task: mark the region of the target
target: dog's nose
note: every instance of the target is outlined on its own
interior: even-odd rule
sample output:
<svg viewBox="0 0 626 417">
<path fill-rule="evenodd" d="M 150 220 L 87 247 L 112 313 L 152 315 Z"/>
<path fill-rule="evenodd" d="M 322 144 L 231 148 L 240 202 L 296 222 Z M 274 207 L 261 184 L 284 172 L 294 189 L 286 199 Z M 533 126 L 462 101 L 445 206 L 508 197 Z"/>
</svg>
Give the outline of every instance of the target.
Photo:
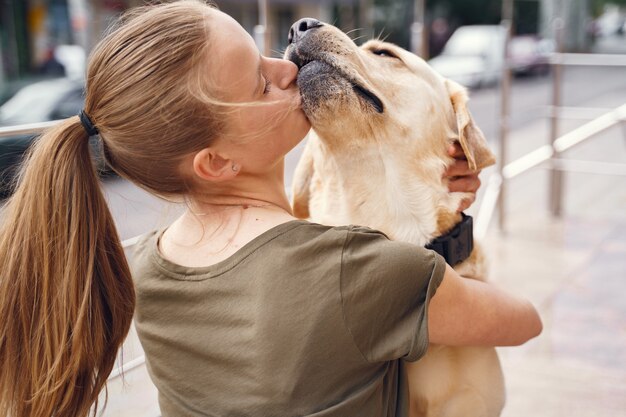
<svg viewBox="0 0 626 417">
<path fill-rule="evenodd" d="M 323 26 L 323 23 L 313 18 L 303 18 L 294 23 L 289 30 L 288 39 L 289 44 L 296 42 L 303 37 L 308 30 Z"/>
</svg>

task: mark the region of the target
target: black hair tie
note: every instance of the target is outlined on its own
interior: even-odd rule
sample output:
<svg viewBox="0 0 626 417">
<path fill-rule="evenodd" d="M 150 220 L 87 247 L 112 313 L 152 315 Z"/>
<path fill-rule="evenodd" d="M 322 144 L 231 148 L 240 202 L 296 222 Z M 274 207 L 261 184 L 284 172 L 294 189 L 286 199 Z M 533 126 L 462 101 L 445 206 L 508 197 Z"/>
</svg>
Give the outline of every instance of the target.
<svg viewBox="0 0 626 417">
<path fill-rule="evenodd" d="M 98 134 L 99 132 L 97 128 L 96 128 L 91 120 L 84 110 L 80 110 L 79 117 L 82 125 L 89 136 L 93 136 Z"/>
</svg>

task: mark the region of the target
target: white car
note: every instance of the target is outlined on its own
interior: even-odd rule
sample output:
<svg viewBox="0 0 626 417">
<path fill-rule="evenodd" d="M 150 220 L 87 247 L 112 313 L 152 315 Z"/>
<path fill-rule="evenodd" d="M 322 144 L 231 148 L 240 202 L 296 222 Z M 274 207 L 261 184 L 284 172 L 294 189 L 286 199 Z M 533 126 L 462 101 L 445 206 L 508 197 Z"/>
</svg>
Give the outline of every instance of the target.
<svg viewBox="0 0 626 417">
<path fill-rule="evenodd" d="M 505 29 L 499 25 L 473 25 L 459 27 L 449 39 L 440 55 L 430 60 L 429 64 L 442 75 L 470 88 L 476 88 L 495 84 L 500 80 L 504 61 L 504 47 L 506 39 Z"/>
</svg>

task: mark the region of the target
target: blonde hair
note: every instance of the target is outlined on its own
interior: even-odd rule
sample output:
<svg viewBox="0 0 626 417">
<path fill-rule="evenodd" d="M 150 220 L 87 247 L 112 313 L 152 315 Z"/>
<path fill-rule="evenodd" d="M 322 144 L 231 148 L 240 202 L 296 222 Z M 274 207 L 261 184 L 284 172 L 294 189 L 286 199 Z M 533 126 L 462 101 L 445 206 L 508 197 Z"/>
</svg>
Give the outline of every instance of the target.
<svg viewBox="0 0 626 417">
<path fill-rule="evenodd" d="M 96 413 L 98 397 L 112 369 L 119 348 L 127 335 L 133 316 L 135 297 L 131 276 L 114 223 L 101 190 L 97 174 L 91 161 L 87 134 L 76 116 L 66 120 L 42 135 L 31 148 L 19 176 L 19 184 L 4 208 L 0 239 L 0 415 L 15 417 L 78 417 Z M 208 5 L 200 1 L 187 0 L 178 2 L 144 7 L 127 14 L 120 25 L 103 39 L 92 53 L 87 75 L 85 110 L 100 131 L 106 160 L 116 172 L 158 195 L 179 195 L 193 190 L 179 168 L 184 157 L 205 147 L 222 129 L 214 104 L 200 98 L 209 96 L 199 74 L 202 62 L 208 60 Z"/>
</svg>

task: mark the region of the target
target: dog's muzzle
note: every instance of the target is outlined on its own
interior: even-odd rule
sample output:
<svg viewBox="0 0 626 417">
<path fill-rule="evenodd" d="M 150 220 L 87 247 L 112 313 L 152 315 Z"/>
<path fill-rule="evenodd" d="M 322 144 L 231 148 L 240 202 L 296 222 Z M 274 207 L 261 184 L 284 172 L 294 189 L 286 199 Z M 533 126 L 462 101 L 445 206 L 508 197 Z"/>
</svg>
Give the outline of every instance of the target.
<svg viewBox="0 0 626 417">
<path fill-rule="evenodd" d="M 334 73 L 345 79 L 351 86 L 353 92 L 378 113 L 384 113 L 383 103 L 378 96 L 360 83 L 356 79 L 337 66 L 331 51 L 325 51 L 323 43 L 319 41 L 318 30 L 327 25 L 313 18 L 303 18 L 294 23 L 289 30 L 288 39 L 289 44 L 286 52 L 285 57 L 296 64 L 300 72 L 298 76 L 298 85 L 304 93 L 312 94 L 318 97 L 322 96 L 319 86 L 313 86 L 310 81 L 322 74 L 329 76 Z"/>
</svg>

